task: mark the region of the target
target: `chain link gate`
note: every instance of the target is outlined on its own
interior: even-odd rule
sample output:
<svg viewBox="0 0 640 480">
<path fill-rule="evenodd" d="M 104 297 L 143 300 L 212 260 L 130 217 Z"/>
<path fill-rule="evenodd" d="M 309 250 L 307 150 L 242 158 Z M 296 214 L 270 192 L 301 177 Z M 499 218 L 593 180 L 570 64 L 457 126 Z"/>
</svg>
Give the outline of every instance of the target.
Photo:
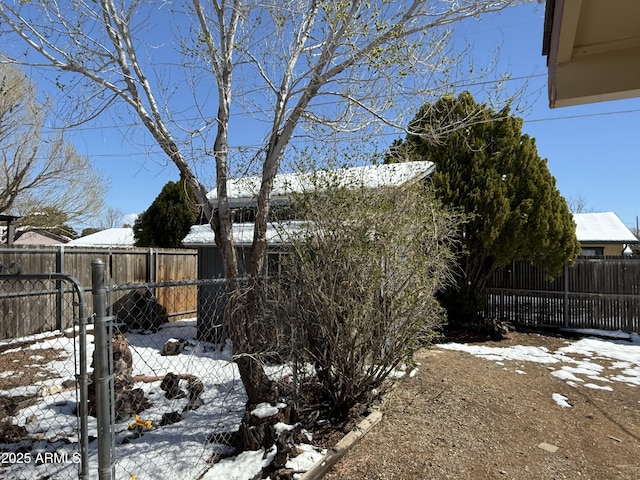
<svg viewBox="0 0 640 480">
<path fill-rule="evenodd" d="M 21 480 L 81 478 L 89 478 L 89 419 L 87 413 L 88 383 L 87 368 L 87 317 L 84 291 L 75 278 L 61 274 L 24 274 L 17 265 L 6 266 L 0 261 L 0 316 L 2 323 L 0 346 L 0 474 L 3 478 Z"/>
</svg>

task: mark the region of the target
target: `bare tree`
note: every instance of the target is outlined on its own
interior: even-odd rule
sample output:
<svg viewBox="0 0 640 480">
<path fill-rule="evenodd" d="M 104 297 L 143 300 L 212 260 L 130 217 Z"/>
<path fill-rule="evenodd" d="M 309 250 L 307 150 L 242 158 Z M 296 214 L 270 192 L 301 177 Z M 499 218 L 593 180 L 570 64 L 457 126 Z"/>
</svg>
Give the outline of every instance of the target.
<svg viewBox="0 0 640 480">
<path fill-rule="evenodd" d="M 273 311 L 263 326 L 266 343 L 272 345 L 268 351 L 279 352 L 290 362 L 313 366 L 314 375 L 305 375 L 305 367 L 297 369 L 300 384 L 299 399 L 303 411 L 312 411 L 311 405 L 325 405 L 330 416 L 343 416 L 374 388 L 378 388 L 402 362 L 410 363 L 416 348 L 428 344 L 446 315 L 435 294 L 454 283 L 455 236 L 462 217 L 442 205 L 421 181 L 398 187 L 385 187 L 372 190 L 355 178 L 347 189 L 342 178 L 314 178 L 312 190 L 296 196 L 296 207 L 306 221 L 292 231 L 282 231 L 281 236 L 290 239 L 290 246 L 281 261 L 281 273 L 267 287 L 269 306 Z"/>
<path fill-rule="evenodd" d="M 48 107 L 37 102 L 35 88 L 18 68 L 0 64 L 0 170 L 0 212 L 11 212 L 24 216 L 46 209 L 63 213 L 67 222 L 82 221 L 90 218 L 101 209 L 106 183 L 92 167 L 88 159 L 78 154 L 72 145 L 64 141 L 62 135 L 48 136 L 43 133 L 43 125 L 48 112 Z"/>
<path fill-rule="evenodd" d="M 102 212 L 100 216 L 99 222 L 99 226 L 101 229 L 105 229 L 121 227 L 123 226 L 124 213 L 119 209 L 111 207 L 106 207 Z"/>
<path fill-rule="evenodd" d="M 400 1 L 268 0 L 192 0 L 190 5 L 143 0 L 129 3 L 106 0 L 95 2 L 42 0 L 38 1 L 0 0 L 0 21 L 3 38 L 27 48 L 4 60 L 53 69 L 65 96 L 73 90 L 75 107 L 86 106 L 85 117 L 92 117 L 113 105 L 126 105 L 180 171 L 214 229 L 228 279 L 237 278 L 239 270 L 233 243 L 227 181 L 233 166 L 240 173 L 250 168 L 247 159 L 256 161 L 262 180 L 258 194 L 250 275 L 257 278 L 263 271 L 270 192 L 286 150 L 298 132 L 323 142 L 334 132 L 373 132 L 374 125 L 395 128 L 408 124 L 402 116 L 406 102 L 438 96 L 445 90 L 456 89 L 456 66 L 464 68 L 464 81 L 469 83 L 469 72 L 455 51 L 449 50 L 450 27 L 459 21 L 503 9 L 519 0 Z M 228 322 L 239 368 L 251 404 L 272 399 L 271 385 L 255 356 L 257 307 L 261 297 L 251 290 L 243 295 L 232 281 Z M 256 128 L 264 137 L 232 150 L 233 112 L 237 110 L 246 117 L 256 119 Z M 212 204 L 208 201 L 202 179 L 212 158 L 217 192 Z M 428 135 L 435 140 L 455 128 L 460 128 L 470 118 L 455 125 L 436 125 Z M 186 105 L 188 95 L 172 98 L 172 92 L 182 92 L 190 85 L 192 102 Z M 179 41 L 168 45 L 165 35 L 173 30 Z"/>
<path fill-rule="evenodd" d="M 566 200 L 568 206 L 571 213 L 589 213 L 594 211 L 590 207 L 589 209 L 587 199 L 583 195 L 579 194 L 577 196 L 567 197 Z"/>
</svg>

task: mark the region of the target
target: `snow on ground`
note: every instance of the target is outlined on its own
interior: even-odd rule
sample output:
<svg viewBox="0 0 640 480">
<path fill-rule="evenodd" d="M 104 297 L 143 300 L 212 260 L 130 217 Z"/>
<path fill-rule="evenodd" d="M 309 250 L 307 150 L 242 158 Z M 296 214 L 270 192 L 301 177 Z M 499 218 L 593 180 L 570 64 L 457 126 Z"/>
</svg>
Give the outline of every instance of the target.
<svg viewBox="0 0 640 480">
<path fill-rule="evenodd" d="M 632 386 L 640 386 L 640 335 L 596 330 L 583 330 L 573 329 L 572 333 L 581 333 L 592 336 L 575 341 L 567 341 L 565 346 L 553 352 L 544 347 L 524 346 L 494 347 L 456 343 L 447 343 L 438 345 L 439 348 L 466 352 L 487 360 L 493 361 L 507 369 L 505 361 L 519 362 L 514 371 L 520 374 L 527 374 L 522 370 L 523 363 L 530 362 L 548 364 L 551 375 L 563 380 L 570 386 L 613 391 L 616 381 Z M 571 407 L 569 399 L 555 392 L 552 397 L 561 407 Z"/>
<path fill-rule="evenodd" d="M 273 457 L 274 451 L 247 452 L 212 465 L 209 461 L 215 453 L 224 453 L 226 446 L 207 441 L 211 434 L 237 431 L 244 412 L 246 397 L 236 366 L 231 360 L 230 345 L 220 346 L 196 341 L 196 324 L 194 319 L 166 324 L 155 334 L 127 333 L 133 359 L 133 375 L 148 377 L 145 381 L 137 382 L 135 387 L 142 388 L 152 405 L 138 415 L 141 422 L 151 420 L 151 429 L 141 426 L 129 429 L 134 419 L 128 418 L 115 425 L 115 479 L 129 480 L 133 478 L 158 480 L 180 478 L 252 479 Z M 73 376 L 78 353 L 74 347 L 74 340 L 58 336 L 42 335 L 30 338 L 35 343 L 21 348 L 33 350 L 35 356 L 40 349 L 50 348 L 61 350 L 60 358 L 42 366 L 60 378 L 44 380 L 33 385 L 0 391 L 2 396 L 33 395 L 46 387 L 55 394 L 45 396 L 35 404 L 22 409 L 13 417 L 13 423 L 25 427 L 32 438 L 36 437 L 42 441 L 24 441 L 19 444 L 0 444 L 0 452 L 27 451 L 20 459 L 15 455 L 6 454 L 0 467 L 0 477 L 8 479 L 71 478 L 76 478 L 79 459 L 76 409 L 77 399 L 75 390 L 57 391 L 53 388 Z M 204 383 L 203 405 L 194 410 L 182 411 L 188 403 L 188 398 L 167 399 L 160 387 L 161 379 L 169 372 L 195 375 Z M 187 340 L 181 354 L 173 356 L 161 356 L 163 344 L 170 339 Z M 323 455 L 311 446 L 300 446 L 304 456 L 295 464 L 303 466 Z M 97 441 L 90 442 L 90 478 L 98 478 Z M 163 415 L 179 412 L 181 420 L 171 424 L 159 425 Z M 95 417 L 89 417 L 89 434 L 92 439 L 97 437 L 97 425 Z M 88 363 L 91 363 L 93 349 L 93 336 L 88 336 Z M 275 408 L 263 404 L 255 414 L 266 415 Z M 3 354 L 10 354 L 17 349 L 7 349 Z M 186 391 L 186 380 L 182 380 L 181 387 Z"/>
<path fill-rule="evenodd" d="M 131 333 L 127 335 L 133 355 L 133 374 L 149 377 L 146 382 L 138 382 L 135 386 L 143 389 L 152 406 L 140 414 L 140 421 L 152 421 L 152 428 L 140 427 L 128 429 L 134 419 L 126 419 L 116 425 L 115 479 L 129 480 L 134 476 L 138 479 L 251 479 L 270 463 L 275 453 L 274 449 L 245 452 L 212 465 L 208 462 L 213 455 L 224 450 L 224 446 L 206 441 L 212 433 L 232 432 L 237 429 L 243 415 L 246 398 L 235 364 L 231 360 L 230 345 L 221 346 L 197 342 L 195 319 L 165 324 L 156 334 Z M 6 461 L 0 467 L 0 477 L 8 479 L 77 478 L 77 419 L 74 413 L 77 401 L 75 390 L 56 391 L 57 387 L 74 372 L 78 353 L 73 340 L 61 336 L 41 335 L 29 338 L 33 344 L 4 351 L 3 355 L 22 349 L 33 350 L 33 361 L 40 359 L 38 351 L 47 348 L 61 349 L 64 354 L 43 366 L 59 377 L 40 381 L 26 387 L 0 390 L 2 396 L 31 395 L 50 391 L 35 404 L 22 409 L 13 417 L 13 423 L 25 427 L 34 440 L 17 444 L 0 444 L 0 453 Z M 464 351 L 496 363 L 524 375 L 526 361 L 546 364 L 552 374 L 573 387 L 612 390 L 618 381 L 634 386 L 640 385 L 640 336 L 614 335 L 607 339 L 591 337 L 569 342 L 554 352 L 542 347 L 525 346 L 493 347 L 455 343 L 440 344 L 438 348 Z M 196 409 L 182 412 L 187 403 L 187 398 L 167 399 L 160 387 L 160 380 L 148 380 L 154 377 L 162 377 L 169 372 L 196 375 L 204 383 L 203 405 Z M 324 455 L 311 445 L 298 445 L 301 455 L 289 461 L 286 466 L 304 472 Z M 162 347 L 168 339 L 187 340 L 181 353 L 175 356 L 161 356 Z M 97 441 L 90 442 L 90 478 L 97 478 Z M 164 414 L 180 412 L 181 420 L 171 424 L 158 425 Z M 570 398 L 554 393 L 552 398 L 562 407 L 571 407 Z M 286 367 L 269 371 L 270 376 L 285 378 L 292 373 Z M 269 414 L 275 407 L 260 405 L 254 413 L 259 416 Z M 89 417 L 89 434 L 94 437 L 98 434 L 95 418 Z M 23 452 L 22 463 L 6 452 Z M 93 351 L 92 336 L 88 336 L 88 359 Z M 0 378 L 8 378 L 12 372 L 2 372 Z M 603 332 L 588 332 L 602 337 Z"/>
<path fill-rule="evenodd" d="M 570 408 L 573 406 L 568 402 L 568 398 L 565 396 L 557 393 L 553 393 L 552 395 L 552 399 L 561 407 L 566 408 Z"/>
</svg>

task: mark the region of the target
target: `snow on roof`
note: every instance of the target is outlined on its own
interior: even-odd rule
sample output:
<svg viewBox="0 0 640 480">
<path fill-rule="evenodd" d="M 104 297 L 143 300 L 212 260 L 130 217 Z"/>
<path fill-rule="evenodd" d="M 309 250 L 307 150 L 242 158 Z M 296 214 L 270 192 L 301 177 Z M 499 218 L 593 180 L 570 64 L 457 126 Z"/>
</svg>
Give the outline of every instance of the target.
<svg viewBox="0 0 640 480">
<path fill-rule="evenodd" d="M 280 174 L 275 177 L 271 196 L 271 200 L 285 199 L 289 194 L 312 191 L 319 185 L 342 187 L 349 186 L 371 188 L 386 186 L 401 185 L 410 181 L 423 178 L 430 174 L 435 168 L 434 162 L 422 161 L 390 164 L 371 165 L 330 170 L 320 170 L 316 172 Z M 229 201 L 232 207 L 249 203 L 253 201 L 257 195 L 261 182 L 261 176 L 236 179 L 230 179 L 227 184 Z M 210 201 L 217 199 L 217 192 L 216 188 L 207 194 Z"/>
<path fill-rule="evenodd" d="M 638 243 L 638 240 L 629 229 L 614 212 L 604 212 L 602 213 L 579 213 L 573 214 L 573 218 L 576 224 L 576 235 L 578 240 L 583 243 L 594 242 Z"/>
<path fill-rule="evenodd" d="M 308 226 L 308 222 L 296 221 L 287 221 L 276 224 L 268 223 L 267 226 L 266 238 L 269 245 L 280 245 L 287 242 L 287 239 L 306 231 Z M 214 233 L 209 224 L 205 225 L 196 225 L 191 227 L 190 231 L 183 240 L 184 247 L 194 247 L 204 245 L 215 245 Z M 241 246 L 251 245 L 253 241 L 254 229 L 254 223 L 238 223 L 233 225 L 233 231 L 234 245 Z"/>
<path fill-rule="evenodd" d="M 66 244 L 68 246 L 80 246 L 103 247 L 129 247 L 134 246 L 134 237 L 132 228 L 127 227 L 125 228 L 112 228 L 108 229 L 76 239 Z"/>
</svg>

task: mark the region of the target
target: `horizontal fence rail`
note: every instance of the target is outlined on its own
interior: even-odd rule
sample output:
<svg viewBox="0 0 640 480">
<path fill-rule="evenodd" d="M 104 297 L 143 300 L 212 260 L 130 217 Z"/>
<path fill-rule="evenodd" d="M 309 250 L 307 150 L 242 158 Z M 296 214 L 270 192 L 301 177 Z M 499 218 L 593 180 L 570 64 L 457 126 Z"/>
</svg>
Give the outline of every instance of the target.
<svg viewBox="0 0 640 480">
<path fill-rule="evenodd" d="M 485 315 L 489 317 L 508 321 L 516 325 L 621 330 L 628 332 L 640 332 L 640 257 L 604 257 L 600 258 L 577 258 L 572 267 L 566 267 L 562 275 L 551 279 L 542 269 L 526 262 L 515 262 L 498 270 L 489 282 L 485 292 L 488 300 Z"/>
</svg>

